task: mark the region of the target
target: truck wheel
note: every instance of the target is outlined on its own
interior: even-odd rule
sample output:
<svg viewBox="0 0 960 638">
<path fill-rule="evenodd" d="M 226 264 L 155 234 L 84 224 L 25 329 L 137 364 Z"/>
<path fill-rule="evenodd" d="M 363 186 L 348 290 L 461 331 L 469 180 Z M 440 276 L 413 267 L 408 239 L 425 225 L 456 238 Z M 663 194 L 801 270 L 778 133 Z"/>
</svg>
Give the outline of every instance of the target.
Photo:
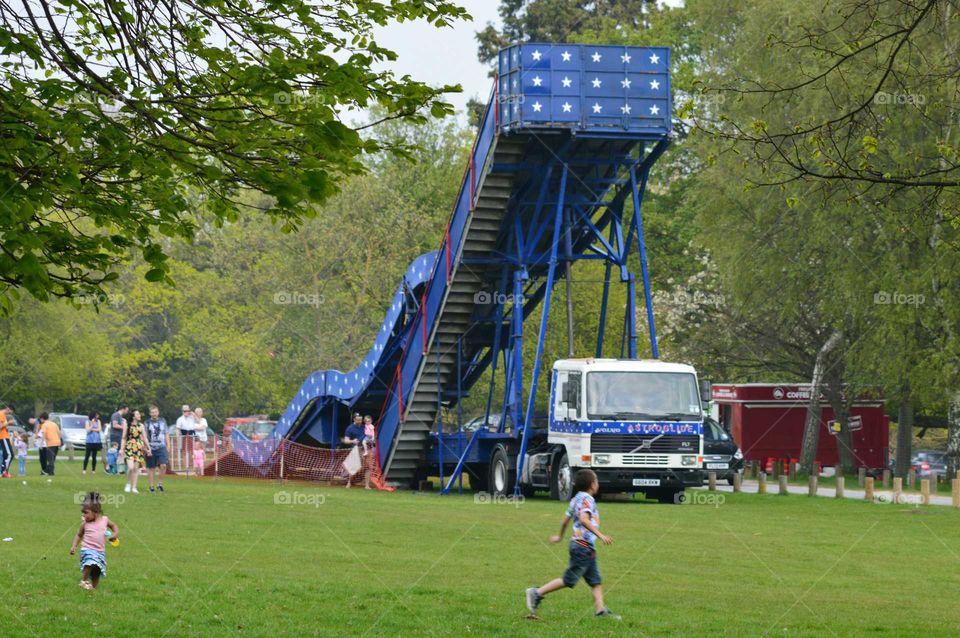
<svg viewBox="0 0 960 638">
<path fill-rule="evenodd" d="M 682 490 L 678 491 L 666 490 L 658 492 L 655 496 L 658 502 L 662 504 L 682 504 L 685 500 L 685 492 Z"/>
<path fill-rule="evenodd" d="M 570 467 L 567 454 L 563 453 L 560 457 L 556 467 L 553 472 L 550 489 L 551 498 L 563 501 L 569 501 L 573 495 L 573 471 Z"/>
<path fill-rule="evenodd" d="M 487 468 L 476 465 L 470 465 L 465 472 L 468 478 L 471 490 L 474 492 L 484 492 L 488 491 L 488 477 Z"/>
<path fill-rule="evenodd" d="M 509 461 L 506 453 L 503 448 L 499 447 L 493 453 L 489 467 L 488 490 L 495 495 L 512 495 L 514 489 L 515 477 L 509 468 Z"/>
</svg>

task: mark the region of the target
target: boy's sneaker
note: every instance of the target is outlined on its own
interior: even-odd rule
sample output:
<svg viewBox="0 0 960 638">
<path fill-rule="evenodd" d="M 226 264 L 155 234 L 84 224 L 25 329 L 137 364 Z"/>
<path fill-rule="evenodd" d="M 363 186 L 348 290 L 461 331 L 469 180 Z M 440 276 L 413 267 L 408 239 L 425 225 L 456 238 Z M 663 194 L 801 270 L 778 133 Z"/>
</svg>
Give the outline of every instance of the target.
<svg viewBox="0 0 960 638">
<path fill-rule="evenodd" d="M 157 487 L 157 489 L 161 492 L 165 492 L 163 484 L 159 484 Z"/>
<path fill-rule="evenodd" d="M 131 486 L 128 484 L 124 486 L 124 492 L 129 493 L 131 492 Z"/>
<path fill-rule="evenodd" d="M 540 603 L 544 597 L 538 593 L 538 589 L 535 587 L 531 587 L 526 590 L 526 604 L 527 608 L 531 614 L 536 614 Z"/>
<path fill-rule="evenodd" d="M 605 608 L 599 612 L 596 612 L 595 616 L 599 618 L 601 617 L 606 618 L 613 620 L 619 621 L 621 620 L 621 616 L 612 612 L 607 608 Z"/>
<path fill-rule="evenodd" d="M 156 491 L 155 488 L 156 487 L 150 486 L 149 488 L 149 492 L 152 493 L 154 493 Z"/>
</svg>

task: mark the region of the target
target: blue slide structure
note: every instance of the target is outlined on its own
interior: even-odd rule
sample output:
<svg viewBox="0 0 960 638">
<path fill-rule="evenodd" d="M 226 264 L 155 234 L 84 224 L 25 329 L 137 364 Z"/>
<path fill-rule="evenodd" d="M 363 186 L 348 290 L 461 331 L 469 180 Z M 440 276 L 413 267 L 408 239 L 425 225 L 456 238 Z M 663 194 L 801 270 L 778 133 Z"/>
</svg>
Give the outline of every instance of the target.
<svg viewBox="0 0 960 638">
<path fill-rule="evenodd" d="M 412 485 L 429 472 L 459 472 L 484 465 L 495 445 L 521 451 L 537 432 L 533 414 L 539 383 L 544 338 L 553 287 L 559 279 L 571 277 L 571 264 L 588 258 L 605 262 L 605 276 L 595 356 L 603 356 L 610 287 L 618 282 L 628 291 L 618 352 L 621 357 L 637 358 L 636 279 L 629 266 L 639 260 L 652 357 L 658 357 L 640 209 L 651 166 L 668 145 L 671 128 L 670 52 L 668 48 L 524 43 L 500 51 L 497 76 L 470 155 L 456 202 L 438 251 L 419 256 L 407 270 L 372 346 L 360 365 L 350 372 L 320 371 L 310 374 L 287 407 L 272 437 L 257 443 L 235 441 L 235 451 L 250 465 L 264 464 L 281 440 L 324 446 L 336 445 L 353 411 L 373 414 L 378 423 L 378 458 L 387 480 L 402 486 Z M 455 408 L 489 369 L 489 387 L 483 390 L 489 426 L 470 433 L 445 434 L 441 408 Z M 535 364 L 523 370 L 524 319 L 541 307 Z"/>
</svg>

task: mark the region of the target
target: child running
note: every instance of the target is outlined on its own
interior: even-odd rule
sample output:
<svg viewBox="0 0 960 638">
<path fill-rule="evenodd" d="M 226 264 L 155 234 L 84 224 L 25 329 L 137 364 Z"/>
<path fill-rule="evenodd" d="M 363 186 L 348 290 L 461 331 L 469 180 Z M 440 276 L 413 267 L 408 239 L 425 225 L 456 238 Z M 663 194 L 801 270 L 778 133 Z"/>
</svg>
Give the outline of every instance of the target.
<svg viewBox="0 0 960 638">
<path fill-rule="evenodd" d="M 372 416 L 368 415 L 364 417 L 364 437 L 362 440 L 363 452 L 363 456 L 367 456 L 369 452 L 369 448 L 375 445 L 375 427 L 372 420 Z"/>
<path fill-rule="evenodd" d="M 105 546 L 107 528 L 111 533 L 111 543 L 116 544 L 119 540 L 117 526 L 103 514 L 100 502 L 100 495 L 96 492 L 90 492 L 81 507 L 82 523 L 70 549 L 70 554 L 75 555 L 78 544 L 81 546 L 80 559 L 80 567 L 82 574 L 80 587 L 90 590 L 97 588 L 100 578 L 106 575 Z"/>
<path fill-rule="evenodd" d="M 599 538 L 605 545 L 613 544 L 613 539 L 599 532 L 599 517 L 594 497 L 599 488 L 596 474 L 592 470 L 582 469 L 575 474 L 573 486 L 575 493 L 563 518 L 559 534 L 550 537 L 550 543 L 560 542 L 563 538 L 568 525 L 573 519 L 573 531 L 569 552 L 569 565 L 563 576 L 550 581 L 539 588 L 531 587 L 526 590 L 526 604 L 531 616 L 535 617 L 540 603 L 546 595 L 565 587 L 573 588 L 582 576 L 591 588 L 595 607 L 595 616 L 620 620 L 620 616 L 610 611 L 604 604 L 602 590 L 602 582 L 596 559 L 595 541 Z"/>
</svg>

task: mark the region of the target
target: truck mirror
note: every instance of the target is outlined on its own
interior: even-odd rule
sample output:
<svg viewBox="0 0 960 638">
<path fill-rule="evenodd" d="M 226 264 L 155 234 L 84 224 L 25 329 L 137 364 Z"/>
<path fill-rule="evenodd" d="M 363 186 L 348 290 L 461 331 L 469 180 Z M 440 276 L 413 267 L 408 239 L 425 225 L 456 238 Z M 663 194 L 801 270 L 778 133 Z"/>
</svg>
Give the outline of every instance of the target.
<svg viewBox="0 0 960 638">
<path fill-rule="evenodd" d="M 568 404 L 573 402 L 575 398 L 574 395 L 574 390 L 573 386 L 571 382 L 566 381 L 563 386 L 562 398 L 563 402 Z"/>
<path fill-rule="evenodd" d="M 712 400 L 712 382 L 707 379 L 700 379 L 699 384 L 701 402 L 706 403 Z"/>
</svg>

